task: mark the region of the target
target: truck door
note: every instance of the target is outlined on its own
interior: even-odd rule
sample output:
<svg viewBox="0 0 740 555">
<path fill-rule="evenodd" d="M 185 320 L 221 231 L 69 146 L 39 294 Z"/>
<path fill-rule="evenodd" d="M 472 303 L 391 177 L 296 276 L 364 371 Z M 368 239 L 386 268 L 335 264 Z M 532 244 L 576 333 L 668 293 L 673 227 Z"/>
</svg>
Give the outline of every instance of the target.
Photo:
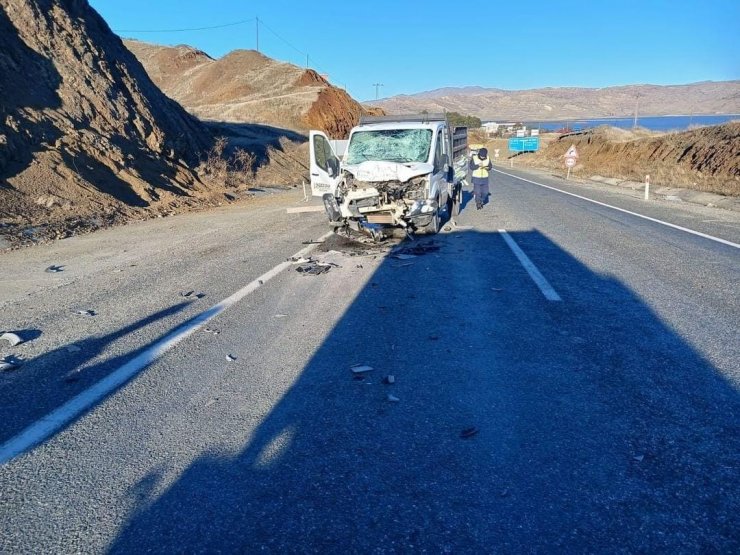
<svg viewBox="0 0 740 555">
<path fill-rule="evenodd" d="M 319 131 L 310 131 L 310 143 L 309 147 L 310 157 L 310 179 L 312 196 L 322 197 L 325 193 L 330 193 L 334 195 L 336 188 L 341 178 L 340 163 L 332 148 L 328 138 L 325 134 Z"/>
<path fill-rule="evenodd" d="M 447 135 L 446 128 L 439 128 L 435 141 L 435 151 L 433 163 L 434 168 L 431 178 L 431 195 L 438 195 L 440 210 L 446 205 L 449 193 L 448 188 L 447 178 L 449 163 L 449 147 L 445 141 Z"/>
</svg>

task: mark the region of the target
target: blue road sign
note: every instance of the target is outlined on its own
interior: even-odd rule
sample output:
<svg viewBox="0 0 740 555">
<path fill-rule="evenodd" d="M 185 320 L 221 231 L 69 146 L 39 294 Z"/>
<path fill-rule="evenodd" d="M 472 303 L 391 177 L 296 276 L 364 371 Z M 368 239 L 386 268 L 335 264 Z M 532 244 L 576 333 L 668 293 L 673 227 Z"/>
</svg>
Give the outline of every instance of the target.
<svg viewBox="0 0 740 555">
<path fill-rule="evenodd" d="M 519 152 L 537 151 L 539 148 L 539 137 L 524 137 L 510 138 L 508 142 L 508 147 L 510 151 Z"/>
</svg>

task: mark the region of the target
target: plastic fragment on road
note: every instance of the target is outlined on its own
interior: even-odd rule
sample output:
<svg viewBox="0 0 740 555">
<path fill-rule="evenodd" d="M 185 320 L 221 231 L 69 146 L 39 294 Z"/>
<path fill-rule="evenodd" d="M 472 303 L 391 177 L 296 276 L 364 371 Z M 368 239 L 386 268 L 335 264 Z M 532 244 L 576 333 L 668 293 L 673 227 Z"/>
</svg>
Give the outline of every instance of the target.
<svg viewBox="0 0 740 555">
<path fill-rule="evenodd" d="M 5 341 L 9 343 L 11 347 L 18 345 L 24 342 L 25 340 L 15 333 L 11 332 L 6 332 L 0 335 L 0 340 Z"/>
<path fill-rule="evenodd" d="M 288 316 L 285 314 L 275 314 L 274 317 L 277 318 L 284 318 Z"/>
<path fill-rule="evenodd" d="M 23 362 L 21 359 L 19 359 L 12 355 L 10 355 L 0 360 L 0 372 L 9 371 L 15 370 L 20 367 Z"/>
<path fill-rule="evenodd" d="M 478 428 L 474 427 L 470 427 L 462 430 L 460 434 L 461 439 L 462 438 L 469 438 L 475 435 L 479 432 Z"/>
<path fill-rule="evenodd" d="M 58 273 L 63 271 L 64 267 L 65 266 L 57 265 L 51 265 L 45 269 L 45 272 L 50 273 Z"/>
<path fill-rule="evenodd" d="M 84 316 L 95 316 L 96 312 L 92 310 L 77 310 L 73 312 L 75 313 L 73 314 Z"/>
<path fill-rule="evenodd" d="M 236 360 L 237 358 L 236 356 L 229 354 L 226 355 L 226 360 L 230 362 L 232 362 Z"/>
<path fill-rule="evenodd" d="M 358 364 L 351 366 L 351 371 L 356 374 L 359 374 L 371 371 L 373 370 L 373 367 L 367 365 L 361 364 Z"/>
<path fill-rule="evenodd" d="M 322 263 L 311 260 L 313 261 L 303 264 L 296 267 L 296 271 L 302 275 L 320 275 L 328 272 L 334 267 L 339 267 L 335 264 L 329 263 Z"/>
<path fill-rule="evenodd" d="M 394 375 L 388 375 L 383 379 L 383 383 L 386 384 L 390 385 L 395 383 L 395 379 Z"/>
<path fill-rule="evenodd" d="M 417 255 L 412 254 L 398 253 L 400 254 L 396 254 L 392 255 L 392 258 L 394 258 L 402 260 L 407 260 L 412 259 L 417 257 Z"/>
<path fill-rule="evenodd" d="M 71 344 L 66 347 L 66 351 L 70 353 L 76 353 L 81 351 L 82 349 L 78 346 L 74 344 Z"/>
<path fill-rule="evenodd" d="M 640 454 L 633 456 L 633 460 L 634 460 L 637 462 L 642 462 L 644 459 L 644 454 Z"/>
<path fill-rule="evenodd" d="M 217 335 L 221 332 L 220 331 L 212 328 L 207 327 L 203 330 L 207 333 L 211 333 L 212 334 Z"/>
<path fill-rule="evenodd" d="M 180 292 L 180 296 L 181 296 L 186 298 L 191 296 L 195 292 L 192 290 L 188 291 L 184 291 Z"/>
<path fill-rule="evenodd" d="M 390 402 L 399 402 L 400 400 L 399 398 L 391 394 L 388 394 L 387 396 L 387 400 Z"/>
</svg>

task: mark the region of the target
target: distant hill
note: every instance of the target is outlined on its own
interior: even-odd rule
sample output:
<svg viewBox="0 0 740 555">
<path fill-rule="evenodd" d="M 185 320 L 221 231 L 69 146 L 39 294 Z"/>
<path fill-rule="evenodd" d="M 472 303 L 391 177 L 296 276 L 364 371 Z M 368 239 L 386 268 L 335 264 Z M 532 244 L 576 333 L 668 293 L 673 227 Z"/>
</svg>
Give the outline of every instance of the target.
<svg viewBox="0 0 740 555">
<path fill-rule="evenodd" d="M 323 130 L 333 136 L 343 138 L 358 121 L 361 114 L 369 112 L 343 90 L 333 86 L 315 71 L 272 59 L 254 50 L 235 50 L 218 59 L 213 59 L 202 51 L 183 45 L 173 47 L 157 45 L 133 40 L 125 40 L 124 44 L 141 62 L 153 80 L 167 95 L 176 100 L 191 113 L 204 120 L 240 123 L 257 123 L 303 131 L 314 128 Z"/>
<path fill-rule="evenodd" d="M 645 115 L 740 113 L 740 80 L 719 82 L 702 82 L 684 85 L 659 86 L 655 85 L 636 85 L 600 88 L 548 88 L 525 90 L 506 90 L 480 87 L 444 88 L 411 95 L 401 95 L 375 101 L 372 105 L 380 107 L 390 114 L 451 111 L 478 116 L 485 120 L 559 120 L 573 118 L 584 118 L 626 116 L 634 113 L 636 103 L 639 99 L 639 113 Z"/>
<path fill-rule="evenodd" d="M 210 131 L 157 88 L 143 68 L 86 0 L 0 0 L 0 234 L 20 233 L 28 225 L 38 226 L 31 236 L 61 236 L 156 210 L 170 210 L 171 205 L 192 202 L 195 196 L 209 193 L 194 171 L 202 153 L 211 146 Z"/>
</svg>

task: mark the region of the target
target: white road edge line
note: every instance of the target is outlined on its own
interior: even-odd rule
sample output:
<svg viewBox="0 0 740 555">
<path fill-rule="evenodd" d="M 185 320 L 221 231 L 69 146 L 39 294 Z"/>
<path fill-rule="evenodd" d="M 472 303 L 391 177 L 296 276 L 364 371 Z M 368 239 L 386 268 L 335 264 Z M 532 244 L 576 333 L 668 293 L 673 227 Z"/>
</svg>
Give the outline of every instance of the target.
<svg viewBox="0 0 740 555">
<path fill-rule="evenodd" d="M 0 446 L 0 465 L 5 463 L 45 440 L 68 423 L 95 405 L 102 399 L 119 388 L 179 343 L 210 321 L 292 265 L 291 261 L 284 261 L 217 304 L 184 323 L 134 358 L 64 404 L 32 424 Z M 310 245 L 294 254 L 295 258 L 307 255 L 316 245 Z M 322 241 L 331 236 L 333 232 L 329 232 L 317 240 Z"/>
<path fill-rule="evenodd" d="M 571 196 L 599 205 L 613 209 L 627 214 L 682 231 L 704 238 L 736 248 L 740 249 L 740 244 L 723 239 L 667 222 L 641 214 L 601 202 L 590 198 L 566 191 L 511 174 L 494 168 L 495 171 L 504 175 L 565 194 Z"/>
<path fill-rule="evenodd" d="M 562 301 L 562 299 L 534 264 L 505 230 L 499 228 L 499 232 L 505 241 L 519 261 L 535 283 L 548 301 Z"/>
</svg>

